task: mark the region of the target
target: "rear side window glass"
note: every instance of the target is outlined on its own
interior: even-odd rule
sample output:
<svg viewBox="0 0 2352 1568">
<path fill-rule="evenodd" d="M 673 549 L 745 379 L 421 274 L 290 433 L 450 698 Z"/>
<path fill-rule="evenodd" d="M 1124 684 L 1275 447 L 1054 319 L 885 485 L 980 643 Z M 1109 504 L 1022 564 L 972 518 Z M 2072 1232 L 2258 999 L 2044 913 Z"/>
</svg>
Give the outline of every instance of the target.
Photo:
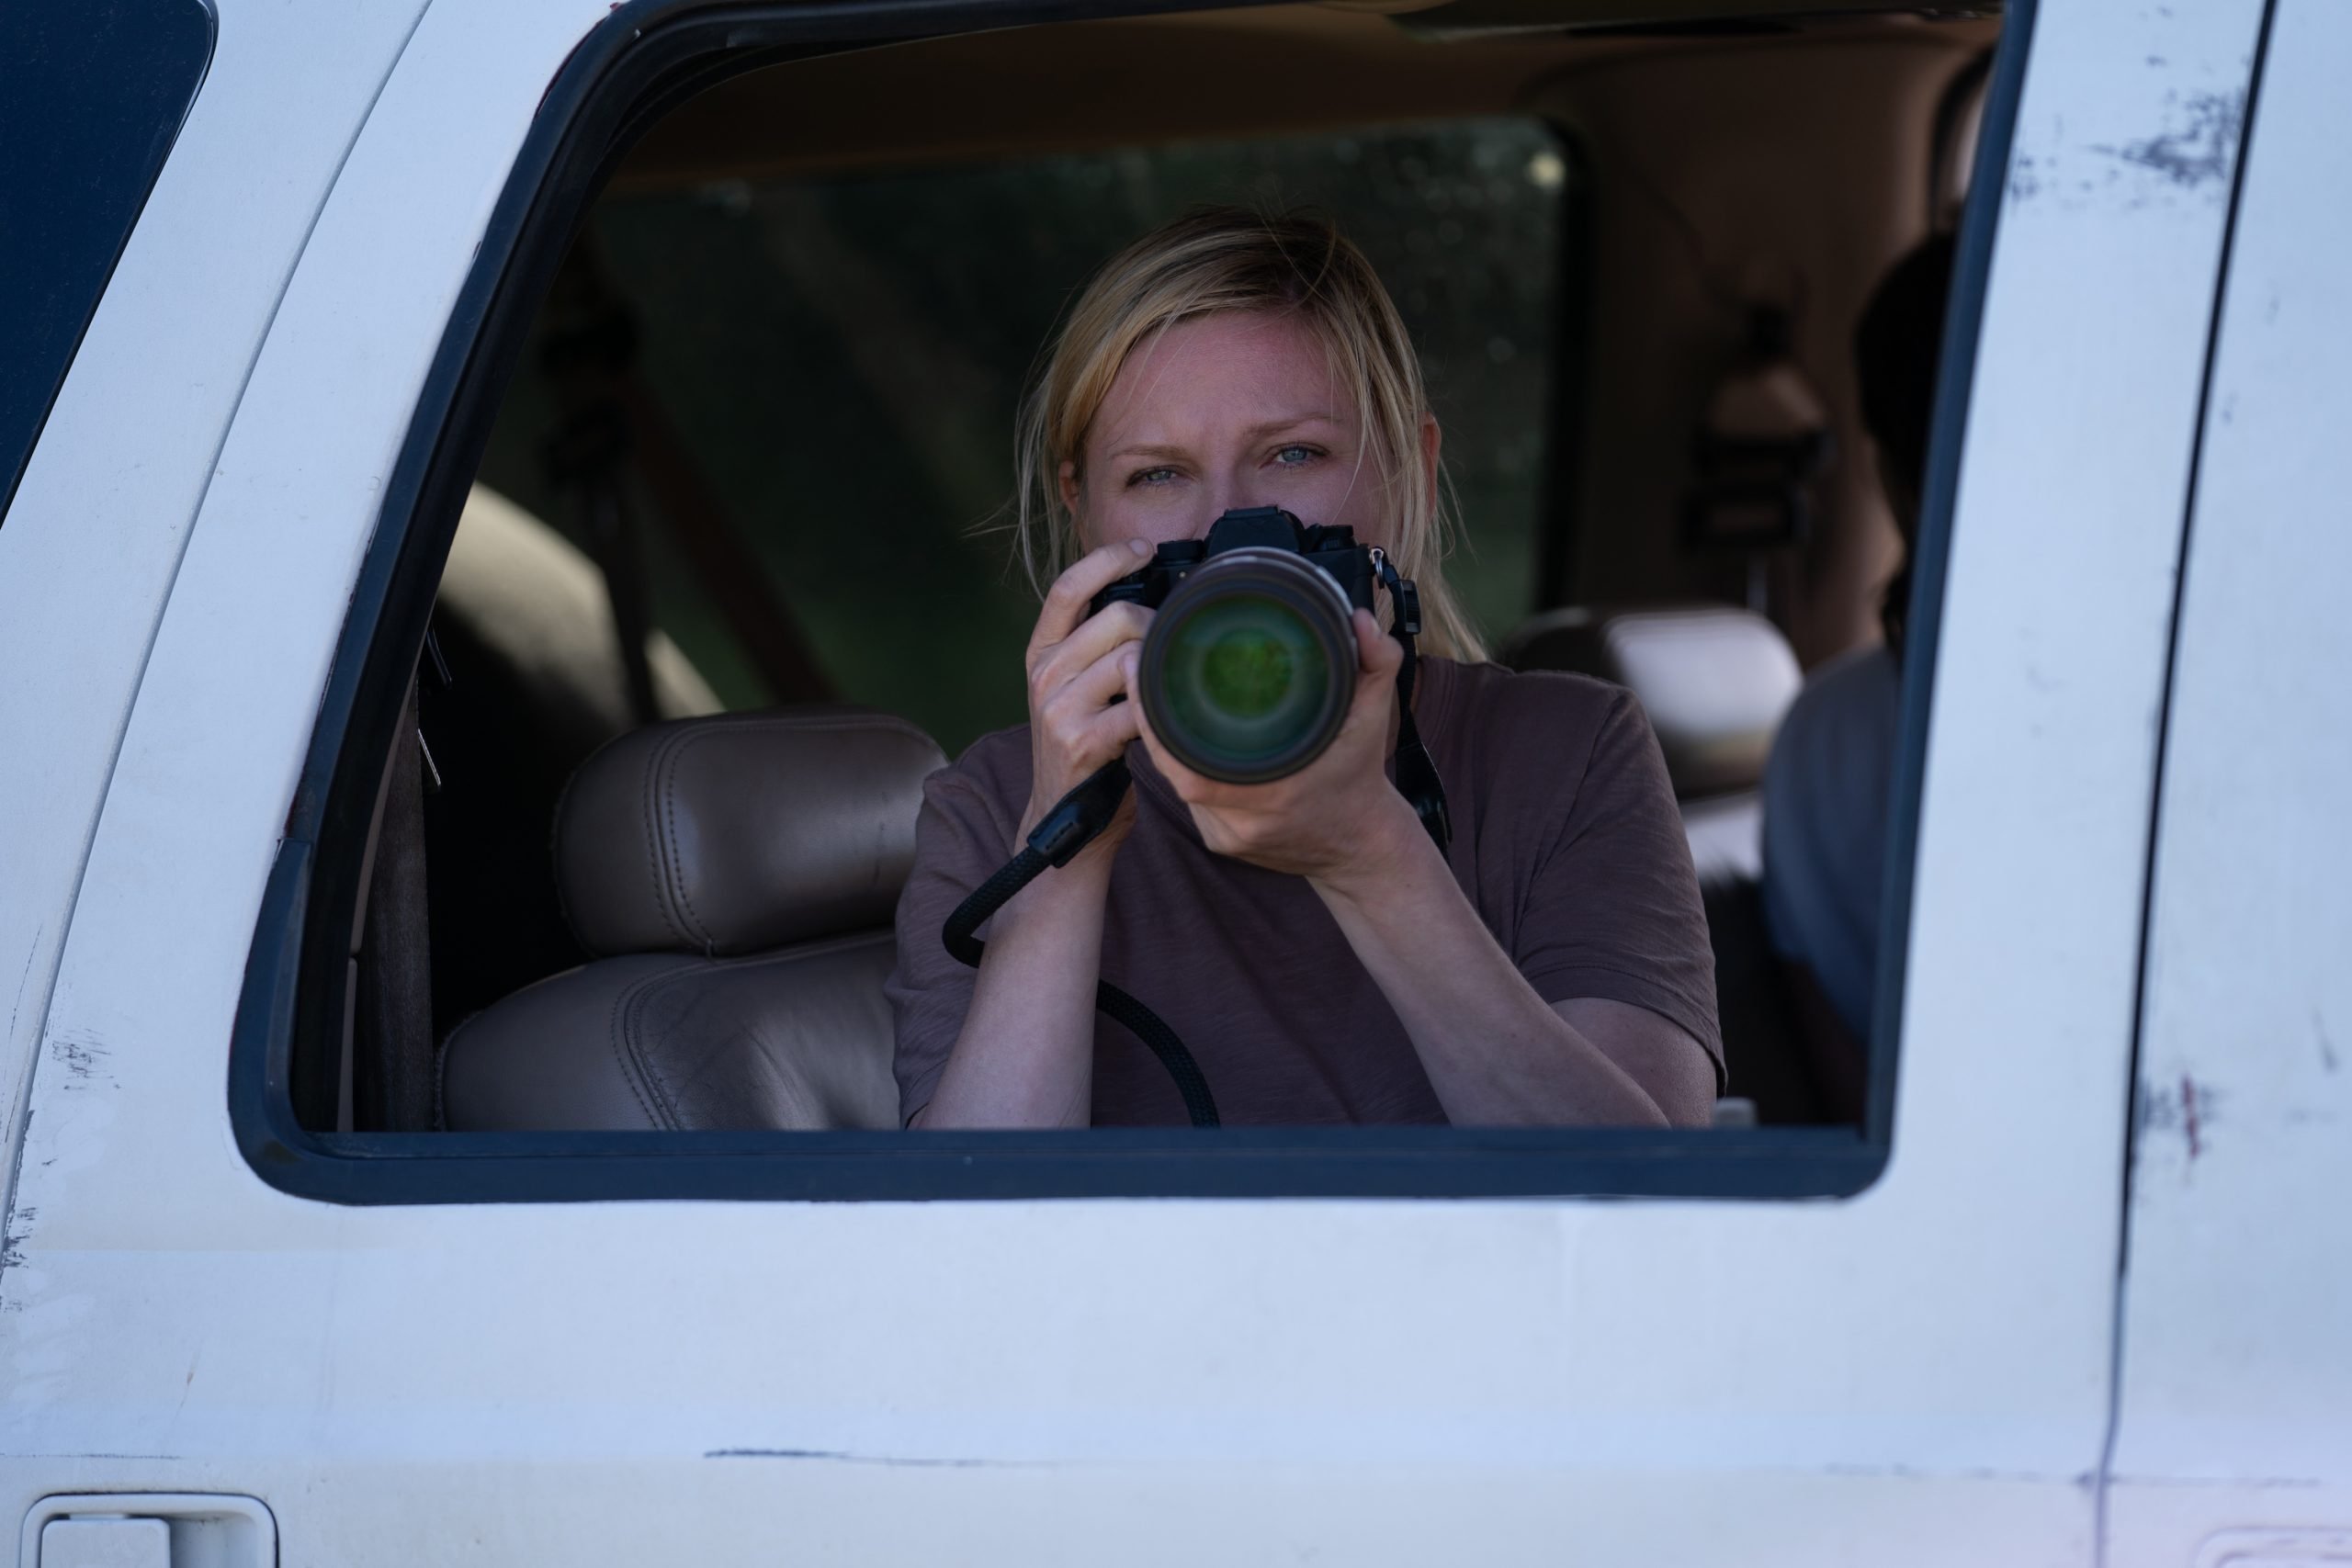
<svg viewBox="0 0 2352 1568">
<path fill-rule="evenodd" d="M 216 32 L 213 13 L 201 0 L 92 0 L 88 4 L 0 6 L 0 297 L 7 305 L 0 313 L 0 518 L 4 515 L 89 321 L 205 73 Z"/>
<path fill-rule="evenodd" d="M 833 694 L 911 718 L 955 755 L 978 736 L 1024 718 L 1014 670 L 1037 610 L 1035 591 L 1008 573 L 1009 537 L 993 529 L 1010 497 L 1016 405 L 1033 361 L 1076 288 L 1121 245 L 1201 204 L 1312 205 L 1364 249 L 1407 319 L 1444 433 L 1463 541 L 1446 571 L 1491 642 L 1533 610 L 1555 333 L 1570 182 L 1565 143 L 1536 119 L 1488 118 L 1245 141 L 1204 141 L 981 163 L 756 180 L 654 180 L 625 170 L 591 218 L 501 416 L 481 479 L 596 556 L 594 523 L 566 496 L 559 427 L 566 403 L 567 338 L 599 330 L 565 306 L 593 289 L 606 332 L 625 326 L 641 374 L 725 519 L 758 558 Z M 656 624 L 732 709 L 781 698 L 664 529 L 644 530 Z"/>
</svg>

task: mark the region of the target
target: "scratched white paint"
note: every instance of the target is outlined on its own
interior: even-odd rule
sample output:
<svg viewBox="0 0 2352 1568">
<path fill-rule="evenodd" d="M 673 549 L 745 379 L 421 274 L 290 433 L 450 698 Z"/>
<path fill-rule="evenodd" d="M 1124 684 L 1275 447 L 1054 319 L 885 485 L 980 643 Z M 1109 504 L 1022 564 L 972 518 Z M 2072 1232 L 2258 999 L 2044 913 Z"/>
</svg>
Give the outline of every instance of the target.
<svg viewBox="0 0 2352 1568">
<path fill-rule="evenodd" d="M 501 180 L 549 74 L 604 6 L 577 0 L 434 0 L 355 146 L 269 330 L 189 543 L 101 816 L 45 1036 L 0 1308 L 0 1499 L 86 1485 L 251 1493 L 274 1509 L 287 1564 L 546 1561 L 1243 1561 L 2055 1564 L 2091 1559 L 2094 1473 L 2106 1433 L 2125 1094 L 2157 699 L 2222 205 L 2139 149 L 2165 136 L 2184 96 L 2242 85 L 2256 6 L 2051 2 L 2033 56 L 2020 146 L 2042 183 L 2010 179 L 1968 435 L 1923 827 L 1895 1160 L 1884 1181 L 1850 1202 L 1109 1202 L 829 1206 L 706 1203 L 342 1210 L 275 1194 L 241 1164 L 221 1103 L 227 1038 L 255 911 L 383 477 Z"/>
<path fill-rule="evenodd" d="M 2130 1233 L 2121 1410 L 2110 1510 L 2117 1562 L 2187 1561 L 2199 1540 L 2229 1527 L 2352 1525 L 2352 627 L 2340 604 L 2352 568 L 2344 502 L 2343 441 L 2352 423 L 2352 299 L 2342 286 L 2352 244 L 2352 138 L 2342 84 L 2352 66 L 2352 13 L 2332 0 L 2284 0 L 2276 17 L 2254 122 L 2213 378 L 2187 569 L 2153 910 Z M 2264 1561 L 2321 1561 L 2274 1545 Z"/>
</svg>

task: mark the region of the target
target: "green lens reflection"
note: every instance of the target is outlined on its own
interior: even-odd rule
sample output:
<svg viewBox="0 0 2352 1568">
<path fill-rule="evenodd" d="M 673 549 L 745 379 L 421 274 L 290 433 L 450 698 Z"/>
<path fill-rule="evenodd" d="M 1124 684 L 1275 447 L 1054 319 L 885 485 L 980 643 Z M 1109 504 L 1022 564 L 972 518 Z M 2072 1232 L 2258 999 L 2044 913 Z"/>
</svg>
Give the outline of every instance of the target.
<svg viewBox="0 0 2352 1568">
<path fill-rule="evenodd" d="M 1209 648 L 1201 665 L 1205 699 L 1220 712 L 1247 719 L 1259 719 L 1278 708 L 1292 682 L 1293 662 L 1290 649 L 1282 640 L 1253 628 L 1236 628 L 1228 631 Z"/>
<path fill-rule="evenodd" d="M 1320 639 L 1298 611 L 1274 599 L 1250 593 L 1220 596 L 1190 615 L 1170 638 L 1166 657 L 1164 690 L 1171 735 L 1165 737 L 1182 750 L 1223 765 L 1246 767 L 1272 760 L 1313 739 L 1321 718 L 1330 661 Z"/>
</svg>

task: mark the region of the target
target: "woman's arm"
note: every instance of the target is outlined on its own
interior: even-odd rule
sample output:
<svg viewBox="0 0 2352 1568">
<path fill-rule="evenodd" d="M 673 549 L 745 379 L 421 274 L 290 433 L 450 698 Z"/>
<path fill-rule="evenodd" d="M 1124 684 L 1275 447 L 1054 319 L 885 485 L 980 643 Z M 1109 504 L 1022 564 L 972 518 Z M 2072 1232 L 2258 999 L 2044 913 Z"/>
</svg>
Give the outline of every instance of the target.
<svg viewBox="0 0 2352 1568">
<path fill-rule="evenodd" d="M 1713 1065 L 1702 1045 L 1673 1022 L 1643 1008 L 1599 998 L 1545 1003 L 1489 932 L 1408 806 L 1398 796 L 1396 808 L 1347 864 L 1309 880 L 1403 1023 L 1450 1121 L 1455 1124 L 1707 1125 L 1714 1096 Z"/>
<path fill-rule="evenodd" d="M 1111 860 L 1091 850 L 1032 884 L 989 919 L 987 946 L 965 1021 L 932 1098 L 911 1124 L 922 1127 L 1084 1127 L 1090 1121 L 1096 983 Z"/>
<path fill-rule="evenodd" d="M 1091 1113 L 1095 995 L 1104 913 L 1114 857 L 1135 819 L 1131 795 L 1104 833 L 1069 863 L 1032 883 L 990 919 L 970 1006 L 932 1097 L 910 1124 L 927 1127 L 1084 1127 Z M 1128 603 L 1087 615 L 1093 595 L 1149 557 L 1148 544 L 1122 542 L 1095 550 L 1065 571 L 1049 592 L 1026 654 L 1032 755 L 1032 796 L 1016 830 L 1016 843 L 1078 783 L 1122 752 L 1137 732 L 1136 705 L 1116 700 L 1124 694 L 1150 612 Z"/>
<path fill-rule="evenodd" d="M 1213 851 L 1307 877 L 1403 1023 L 1449 1119 L 1458 1124 L 1706 1125 L 1711 1117 L 1715 1073 L 1705 1047 L 1679 1025 L 1647 1009 L 1600 998 L 1545 1002 L 1487 930 L 1411 808 L 1386 779 L 1384 763 L 1394 726 L 1395 678 L 1402 652 L 1366 612 L 1358 611 L 1359 684 L 1346 722 L 1330 749 L 1306 770 L 1274 784 L 1231 787 L 1199 777 L 1167 757 L 1148 732 L 1144 738 Z"/>
</svg>

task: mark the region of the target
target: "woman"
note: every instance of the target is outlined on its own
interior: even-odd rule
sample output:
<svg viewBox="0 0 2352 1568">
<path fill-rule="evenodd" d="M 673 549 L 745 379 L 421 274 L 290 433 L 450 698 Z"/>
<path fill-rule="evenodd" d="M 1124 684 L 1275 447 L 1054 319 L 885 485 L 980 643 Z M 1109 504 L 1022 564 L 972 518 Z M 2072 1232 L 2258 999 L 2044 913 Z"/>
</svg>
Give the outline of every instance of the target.
<svg viewBox="0 0 2352 1568">
<path fill-rule="evenodd" d="M 1572 676 L 1511 674 L 1487 663 L 1441 575 L 1439 432 L 1396 309 L 1360 253 L 1325 222 L 1218 209 L 1189 217 L 1136 243 L 1094 277 L 1063 326 L 1023 418 L 1020 548 L 1034 575 L 1053 579 L 1026 653 L 1029 724 L 984 738 L 927 784 L 913 874 L 898 909 L 899 964 L 890 980 L 903 1119 L 923 1128 L 1182 1123 L 1177 1089 L 1145 1046 L 1094 1011 L 1098 976 L 1134 993 L 1166 1019 L 1196 1056 L 1227 1123 L 1705 1124 L 1721 1078 L 1711 951 L 1689 852 L 1655 739 L 1628 694 Z M 1397 644 L 1359 610 L 1357 688 L 1340 735 L 1314 763 L 1282 782 L 1237 787 L 1195 776 L 1163 754 L 1131 696 L 1149 611 L 1125 604 L 1088 615 L 1090 600 L 1166 541 L 1199 537 L 1227 509 L 1278 504 L 1309 524 L 1348 525 L 1419 581 L 1427 631 L 1414 711 L 1449 797 L 1454 837 L 1443 856 L 1386 772 L 1396 732 Z M 941 925 L 1071 786 L 1124 751 L 1136 781 L 1110 831 L 996 913 L 977 974 L 943 951 Z"/>
</svg>

